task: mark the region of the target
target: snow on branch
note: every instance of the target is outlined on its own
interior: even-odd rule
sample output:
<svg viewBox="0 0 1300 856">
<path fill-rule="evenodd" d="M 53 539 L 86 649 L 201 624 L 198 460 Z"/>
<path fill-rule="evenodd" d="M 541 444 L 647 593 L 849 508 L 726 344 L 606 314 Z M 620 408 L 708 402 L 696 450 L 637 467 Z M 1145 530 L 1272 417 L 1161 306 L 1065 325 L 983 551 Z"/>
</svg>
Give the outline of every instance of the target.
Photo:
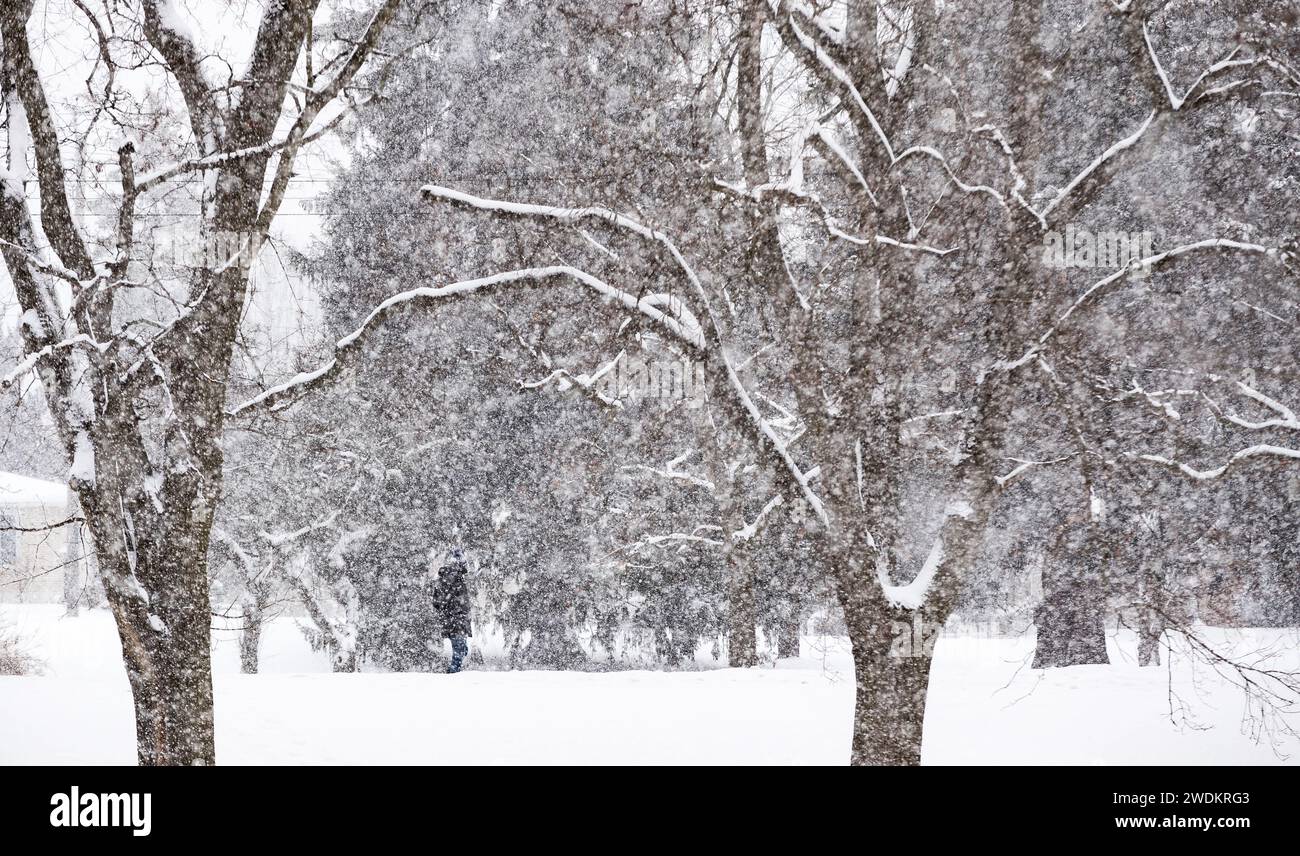
<svg viewBox="0 0 1300 856">
<path fill-rule="evenodd" d="M 1170 109 L 1175 112 L 1182 108 L 1206 79 L 1220 72 L 1233 67 L 1258 65 L 1260 59 L 1234 59 L 1240 51 L 1240 46 L 1235 47 L 1222 59 L 1208 67 L 1203 71 L 1181 96 L 1175 93 L 1173 85 L 1161 63 L 1151 40 L 1148 24 L 1144 21 L 1142 25 L 1143 38 L 1153 67 L 1159 78 L 1168 97 Z"/>
<path fill-rule="evenodd" d="M 1072 178 L 1038 214 L 1043 221 L 1070 196 L 1086 180 L 1105 164 L 1121 152 L 1132 148 L 1140 141 L 1159 114 L 1160 110 L 1152 110 L 1134 132 L 1114 143 L 1099 155 L 1079 173 Z"/>
<path fill-rule="evenodd" d="M 748 541 L 755 537 L 765 519 L 773 509 L 783 504 L 784 498 L 780 493 L 770 499 L 759 512 L 753 522 L 747 524 L 742 528 L 732 533 L 733 539 L 739 541 Z"/>
<path fill-rule="evenodd" d="M 630 469 L 643 470 L 667 479 L 684 481 L 712 492 L 715 486 L 713 482 L 678 469 L 677 465 L 694 455 L 696 450 L 690 449 L 667 462 L 663 470 L 645 465 L 627 465 L 623 469 Z"/>
<path fill-rule="evenodd" d="M 10 145 L 20 147 L 11 155 L 25 165 L 27 144 L 31 144 L 36 156 L 36 175 L 40 193 L 40 221 L 49 246 L 65 267 L 75 270 L 85 279 L 93 275 L 93 266 L 89 249 L 77 227 L 69 200 L 59 134 L 55 125 L 42 81 L 35 64 L 26 25 L 32 4 L 27 4 L 26 14 L 19 7 L 0 14 L 0 30 L 4 45 L 4 72 L 0 87 L 3 91 L 8 115 Z M 12 192 L 11 182 L 6 182 L 6 192 Z"/>
<path fill-rule="evenodd" d="M 635 554 L 647 547 L 676 543 L 679 545 L 679 551 L 690 543 L 695 543 L 713 547 L 725 546 L 722 541 L 695 534 L 679 533 L 666 533 L 668 534 L 650 535 L 645 536 L 640 540 L 617 548 L 614 552 L 625 551 Z"/>
<path fill-rule="evenodd" d="M 829 76 L 847 95 L 849 101 L 867 121 L 891 163 L 896 161 L 893 145 L 874 113 L 854 83 L 851 77 L 817 41 L 802 30 L 794 20 L 789 4 L 786 0 L 769 0 L 769 5 L 778 29 L 798 43 L 807 54 L 812 56 L 820 70 L 822 76 Z"/>
<path fill-rule="evenodd" d="M 913 581 L 904 585 L 893 584 L 889 576 L 887 552 L 881 551 L 876 564 L 877 579 L 884 596 L 891 607 L 912 610 L 920 609 L 924 604 L 934 582 L 947 557 L 945 549 L 945 533 L 947 521 L 953 518 L 965 520 L 973 515 L 973 508 L 966 501 L 958 501 L 950 504 L 944 511 L 944 521 L 928 555 Z"/>
<path fill-rule="evenodd" d="M 333 99 L 348 85 L 363 66 L 376 47 L 382 34 L 401 4 L 401 0 L 384 0 L 383 4 L 374 12 L 361 38 L 356 41 L 347 59 L 336 74 L 322 86 L 311 92 L 309 98 L 309 105 L 315 108 L 312 115 Z"/>
<path fill-rule="evenodd" d="M 318 530 L 332 528 L 341 511 L 335 509 L 323 518 L 308 524 L 296 530 L 275 532 L 259 531 L 259 536 L 263 539 L 273 548 L 279 548 L 290 544 Z"/>
<path fill-rule="evenodd" d="M 900 249 L 928 253 L 942 257 L 960 250 L 956 247 L 942 249 L 923 244 L 903 241 L 877 233 L 872 239 L 853 234 L 842 228 L 818 195 L 800 187 L 790 178 L 780 183 L 760 185 L 750 188 L 734 183 L 715 179 L 716 185 L 732 193 L 760 203 L 768 197 L 796 206 L 811 207 L 816 213 L 828 235 L 832 238 L 861 247 L 868 247 L 874 243 Z"/>
<path fill-rule="evenodd" d="M 901 241 L 882 235 L 877 235 L 875 239 L 877 243 L 902 249 L 918 251 L 942 257 L 952 253 L 958 252 L 959 248 L 955 247 L 940 249 L 927 245 Z"/>
<path fill-rule="evenodd" d="M 333 358 L 315 370 L 301 373 L 228 411 L 229 415 L 236 416 L 256 410 L 278 410 L 290 405 L 302 394 L 339 374 L 350 360 L 360 353 L 368 337 L 394 313 L 414 307 L 505 285 L 561 278 L 573 279 L 604 297 L 643 314 L 662 325 L 680 339 L 693 347 L 703 348 L 704 344 L 698 328 L 662 310 L 656 296 L 641 298 L 620 290 L 577 268 L 561 265 L 514 270 L 438 287 L 422 287 L 394 295 L 377 306 L 357 329 L 340 339 L 335 345 Z"/>
<path fill-rule="evenodd" d="M 1242 382 L 1238 381 L 1236 385 L 1243 394 L 1251 398 L 1278 414 L 1279 418 L 1273 418 L 1258 422 L 1246 420 L 1234 414 L 1228 414 L 1224 417 L 1238 426 L 1254 430 L 1262 430 L 1272 428 L 1283 428 L 1293 430 L 1300 430 L 1300 421 L 1293 410 L 1267 395 Z"/>
<path fill-rule="evenodd" d="M 341 112 L 316 132 L 309 132 L 322 110 L 334 101 L 352 81 L 370 56 L 377 48 L 379 41 L 400 5 L 400 0 L 385 0 L 373 14 L 362 36 L 353 43 L 353 47 L 337 73 L 323 85 L 308 92 L 301 110 L 287 134 L 286 144 L 282 145 L 270 187 L 255 220 L 253 256 L 258 249 L 281 205 L 293 174 L 293 165 L 298 151 L 303 145 L 336 125 L 346 113 Z M 275 51 L 274 44 L 264 44 L 259 36 L 258 50 Z M 257 110 L 256 103 L 245 103 L 241 105 L 244 110 Z"/>
<path fill-rule="evenodd" d="M 0 378 L 0 390 L 8 389 L 22 376 L 35 369 L 42 360 L 53 355 L 56 351 L 74 348 L 86 348 L 101 354 L 107 346 L 102 345 L 86 334 L 78 334 L 72 338 L 48 345 L 26 356 L 8 372 Z"/>
<path fill-rule="evenodd" d="M 76 290 L 87 286 L 94 278 L 84 279 L 72 271 L 55 261 L 45 261 L 36 253 L 18 243 L 4 239 L 0 239 L 0 244 L 22 254 L 29 265 L 36 271 L 62 280 L 70 284 Z"/>
<path fill-rule="evenodd" d="M 995 477 L 995 481 L 999 487 L 1004 487 L 1025 473 L 1036 467 L 1052 465 L 1071 459 L 1073 454 L 1042 461 L 1013 458 L 1009 459 L 1018 465 L 1002 476 Z"/>
<path fill-rule="evenodd" d="M 804 472 L 794 460 L 785 442 L 763 416 L 742 381 L 725 347 L 721 323 L 713 311 L 706 291 L 695 270 L 668 236 L 625 215 L 600 207 L 568 208 L 488 199 L 432 184 L 423 187 L 422 192 L 428 199 L 445 201 L 508 216 L 550 219 L 571 225 L 588 220 L 603 221 L 661 245 L 670 255 L 687 280 L 705 312 L 709 326 L 683 329 L 683 339 L 687 332 L 698 337 L 698 345 L 705 355 L 720 362 L 729 385 L 753 426 L 770 445 L 783 466 L 821 521 L 826 524 L 830 522 L 823 503 L 811 487 L 812 471 Z"/>
<path fill-rule="evenodd" d="M 520 389 L 540 389 L 554 382 L 561 393 L 575 387 L 601 406 L 613 409 L 622 409 L 622 401 L 605 395 L 599 388 L 599 381 L 617 366 L 625 355 L 624 349 L 592 373 L 575 374 L 563 368 L 554 368 L 554 361 L 545 351 L 529 341 L 522 331 L 502 308 L 493 303 L 492 305 L 506 326 L 510 328 L 518 344 L 546 369 L 553 369 L 544 377 L 535 381 L 519 381 Z"/>
<path fill-rule="evenodd" d="M 1184 256 L 1205 251 L 1237 251 L 1262 255 L 1273 259 L 1286 260 L 1289 255 L 1279 248 L 1222 238 L 1211 238 L 1183 245 L 1137 260 L 1096 282 L 1082 293 L 1033 344 L 1019 357 L 1013 360 L 1001 360 L 994 364 L 993 371 L 1012 371 L 1032 361 L 1042 350 L 1047 343 L 1080 309 L 1100 298 L 1112 286 L 1139 271 L 1147 271 Z"/>
<path fill-rule="evenodd" d="M 141 177 L 136 184 L 136 192 L 142 193 L 179 175 L 197 171 L 224 167 L 241 160 L 272 153 L 290 146 L 299 146 L 312 142 L 334 128 L 348 113 L 344 110 L 321 127 L 296 140 L 291 136 L 278 140 L 273 140 L 257 145 L 185 160 L 159 168 Z"/>
<path fill-rule="evenodd" d="M 824 21 L 819 17 L 815 8 L 808 4 L 797 0 L 787 0 L 787 4 L 793 13 L 798 15 L 803 20 L 816 29 L 820 37 L 832 45 L 842 48 L 845 41 L 843 31 Z"/>
<path fill-rule="evenodd" d="M 1136 459 L 1174 469 L 1194 480 L 1205 481 L 1216 479 L 1228 472 L 1235 465 L 1242 461 L 1257 457 L 1275 457 L 1300 460 L 1300 450 L 1266 444 L 1261 444 L 1242 449 L 1233 454 L 1223 465 L 1210 469 L 1199 469 L 1171 458 L 1148 454 L 1135 455 Z"/>
<path fill-rule="evenodd" d="M 1000 207 L 1009 212 L 1009 208 L 1004 194 L 988 185 L 966 183 L 958 176 L 946 157 L 942 153 L 930 146 L 912 146 L 900 153 L 893 161 L 892 166 L 896 166 L 908 158 L 920 156 L 932 159 L 939 163 L 955 186 L 964 193 L 988 195 L 997 202 Z"/>
<path fill-rule="evenodd" d="M 172 0 L 146 0 L 143 4 L 143 29 L 146 39 L 162 58 L 177 83 L 185 103 L 197 144 L 205 151 L 213 151 L 225 135 L 224 121 L 211 98 L 211 89 L 201 70 L 201 57 L 191 36 L 190 29 L 172 5 Z"/>
<path fill-rule="evenodd" d="M 1155 104 L 1148 115 L 1134 132 L 1111 145 L 1068 182 L 1038 214 L 1044 219 L 1060 209 L 1064 212 L 1063 204 L 1087 184 L 1094 189 L 1113 176 L 1123 153 L 1136 149 L 1139 144 L 1152 142 L 1160 138 L 1168 126 L 1167 119 L 1172 115 L 1180 112 L 1189 101 L 1194 104 L 1209 96 L 1223 94 L 1246 84 L 1246 80 L 1238 80 L 1215 88 L 1203 89 L 1203 85 L 1229 69 L 1246 66 L 1271 65 L 1270 59 L 1264 56 L 1240 59 L 1235 58 L 1241 48 L 1235 47 L 1223 58 L 1207 67 L 1181 96 L 1177 94 L 1154 49 L 1145 21 L 1142 25 L 1142 38 L 1147 55 L 1163 88 L 1164 102 Z M 1076 205 L 1084 201 L 1075 199 Z M 1110 175 L 1103 174 L 1110 169 Z"/>
<path fill-rule="evenodd" d="M 809 134 L 807 139 L 826 161 L 834 165 L 838 165 L 866 195 L 873 205 L 879 208 L 879 203 L 864 175 L 847 152 L 831 134 L 818 125 Z"/>
<path fill-rule="evenodd" d="M 785 0 L 768 0 L 774 21 L 786 44 L 794 50 L 811 66 L 814 73 L 841 90 L 841 100 L 851 104 L 867 122 L 873 135 L 878 139 L 890 169 L 911 157 L 922 156 L 930 158 L 938 162 L 956 187 L 966 194 L 978 193 L 990 195 L 1004 210 L 1009 210 L 1004 195 L 991 187 L 966 182 L 959 178 L 944 155 L 931 146 L 913 146 L 898 152 L 850 75 L 831 55 L 822 44 L 802 30 L 794 18 L 794 14 Z M 845 152 L 828 135 L 819 132 L 808 134 L 809 138 L 821 143 L 833 158 L 847 167 L 856 184 L 865 190 L 875 204 L 875 195 L 867 185 L 860 169 L 853 165 Z"/>
</svg>

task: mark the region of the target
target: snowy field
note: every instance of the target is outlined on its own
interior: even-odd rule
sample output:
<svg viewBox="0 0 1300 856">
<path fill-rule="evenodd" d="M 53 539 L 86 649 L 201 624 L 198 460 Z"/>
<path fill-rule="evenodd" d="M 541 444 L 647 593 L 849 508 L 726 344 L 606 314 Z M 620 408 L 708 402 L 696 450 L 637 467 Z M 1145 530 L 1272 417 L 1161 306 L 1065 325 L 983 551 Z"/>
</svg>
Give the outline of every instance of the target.
<svg viewBox="0 0 1300 856">
<path fill-rule="evenodd" d="M 804 639 L 803 658 L 753 670 L 711 669 L 671 673 L 638 671 L 604 673 L 479 671 L 460 674 L 329 674 L 324 657 L 309 649 L 292 619 L 280 618 L 264 631 L 261 675 L 238 675 L 237 646 L 231 633 L 214 634 L 217 752 L 224 764 L 843 764 L 848 757 L 853 696 L 851 662 L 841 640 Z M 937 647 L 924 742 L 924 762 L 933 764 L 1272 764 L 1300 762 L 1300 743 L 1288 738 L 1274 747 L 1243 734 L 1243 695 L 1204 666 L 1138 670 L 1127 655 L 1131 639 L 1112 639 L 1112 665 L 1039 672 L 1029 669 L 1031 636 L 1017 639 L 942 638 Z M 0 605 L 0 621 L 15 629 L 45 668 L 41 677 L 0 677 L 0 764 L 134 764 L 130 696 L 111 619 L 103 610 L 64 619 L 60 606 Z M 1300 642 L 1293 630 L 1209 631 L 1221 644 L 1242 652 L 1267 647 L 1294 662 Z M 1189 709 L 1191 721 L 1170 722 L 1171 696 Z"/>
</svg>

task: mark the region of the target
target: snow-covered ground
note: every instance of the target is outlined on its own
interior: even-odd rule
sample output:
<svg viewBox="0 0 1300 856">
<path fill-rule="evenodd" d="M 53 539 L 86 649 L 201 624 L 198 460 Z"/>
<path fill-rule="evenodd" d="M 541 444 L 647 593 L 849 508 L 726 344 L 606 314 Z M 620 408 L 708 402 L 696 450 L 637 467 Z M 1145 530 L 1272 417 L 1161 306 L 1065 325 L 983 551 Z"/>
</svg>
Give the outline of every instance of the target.
<svg viewBox="0 0 1300 856">
<path fill-rule="evenodd" d="M 851 663 L 841 640 L 805 639 L 803 658 L 752 670 L 712 669 L 681 672 L 468 672 L 455 676 L 431 674 L 329 674 L 324 656 L 309 650 L 292 619 L 280 618 L 264 631 L 261 675 L 238 675 L 237 646 L 230 633 L 214 634 L 218 759 L 227 764 L 353 763 L 838 764 L 847 762 L 853 700 Z M 1039 672 L 1027 668 L 1033 641 L 1029 638 L 942 638 L 938 644 L 925 730 L 924 761 L 933 764 L 1268 764 L 1300 762 L 1300 742 L 1290 738 L 1275 749 L 1242 733 L 1243 696 L 1205 666 L 1139 669 L 1126 660 L 1131 640 L 1112 640 L 1114 665 Z M 0 616 L 45 665 L 42 677 L 0 677 L 0 763 L 134 763 L 130 697 L 110 616 L 99 610 L 64 619 L 59 606 L 3 605 Z M 1300 636 L 1293 630 L 1209 631 L 1221 644 L 1245 653 L 1269 646 L 1294 668 Z M 1170 723 L 1171 700 L 1190 709 L 1191 722 Z"/>
</svg>

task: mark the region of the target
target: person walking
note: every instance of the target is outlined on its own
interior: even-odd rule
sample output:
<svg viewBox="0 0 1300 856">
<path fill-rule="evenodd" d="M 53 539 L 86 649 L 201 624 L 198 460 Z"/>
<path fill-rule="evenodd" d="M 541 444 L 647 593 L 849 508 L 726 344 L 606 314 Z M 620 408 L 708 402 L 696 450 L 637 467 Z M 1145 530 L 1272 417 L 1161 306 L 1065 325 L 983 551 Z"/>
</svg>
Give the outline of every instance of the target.
<svg viewBox="0 0 1300 856">
<path fill-rule="evenodd" d="M 460 671 L 468 654 L 468 637 L 472 636 L 469 615 L 469 596 L 466 578 L 468 570 L 463 552 L 459 549 L 453 549 L 448 557 L 447 563 L 440 568 L 434 592 L 434 603 L 441 619 L 443 635 L 451 641 L 452 657 L 447 673 L 456 673 Z"/>
</svg>

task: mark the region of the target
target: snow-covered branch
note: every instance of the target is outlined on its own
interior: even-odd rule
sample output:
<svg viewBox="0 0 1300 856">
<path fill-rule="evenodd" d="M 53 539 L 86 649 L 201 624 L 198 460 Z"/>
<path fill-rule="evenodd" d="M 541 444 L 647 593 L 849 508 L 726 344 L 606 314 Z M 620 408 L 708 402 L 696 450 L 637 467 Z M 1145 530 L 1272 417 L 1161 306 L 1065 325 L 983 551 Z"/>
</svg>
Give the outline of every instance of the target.
<svg viewBox="0 0 1300 856">
<path fill-rule="evenodd" d="M 1236 452 L 1221 466 L 1209 469 L 1200 469 L 1167 457 L 1149 454 L 1134 455 L 1137 459 L 1173 469 L 1194 480 L 1205 481 L 1217 479 L 1242 461 L 1258 457 L 1270 457 L 1300 460 L 1300 449 L 1295 449 L 1266 444 L 1260 444 L 1241 449 Z"/>
<path fill-rule="evenodd" d="M 722 323 L 712 309 L 708 295 L 696 272 L 669 237 L 625 215 L 600 207 L 567 208 L 487 199 L 436 185 L 427 185 L 421 190 L 428 199 L 446 201 L 507 216 L 550 219 L 571 225 L 589 220 L 601 221 L 662 245 L 684 275 L 704 310 L 709 325 L 694 324 L 690 329 L 691 334 L 698 334 L 701 348 L 708 357 L 720 362 L 728 384 L 750 422 L 771 447 L 783 467 L 823 523 L 831 522 L 823 503 L 811 486 L 811 477 L 794 460 L 785 442 L 763 416 L 742 381 L 727 351 Z M 671 296 L 670 303 L 683 307 L 685 317 L 681 323 L 695 319 L 678 299 Z"/>
<path fill-rule="evenodd" d="M 1052 213 L 1057 208 L 1088 179 L 1092 176 L 1105 164 L 1121 153 L 1134 147 L 1147 132 L 1153 122 L 1159 114 L 1160 110 L 1152 110 L 1131 134 L 1117 141 L 1100 154 L 1069 181 L 1038 214 L 1039 218 L 1045 221 Z"/>
<path fill-rule="evenodd" d="M 780 493 L 769 499 L 754 520 L 732 534 L 733 539 L 739 541 L 751 540 L 757 534 L 766 518 L 772 510 L 783 504 L 784 498 Z"/>
<path fill-rule="evenodd" d="M 848 153 L 830 133 L 819 126 L 809 132 L 807 140 L 822 156 L 827 162 L 841 170 L 851 179 L 851 183 L 864 193 L 873 206 L 880 206 L 877 198 L 862 172 Z"/>
<path fill-rule="evenodd" d="M 1074 455 L 1068 455 L 1043 461 L 1012 458 L 1010 460 L 1018 465 L 1005 474 L 994 478 L 999 487 L 1004 487 L 1022 475 L 1036 467 L 1047 466 L 1069 460 Z"/>
<path fill-rule="evenodd" d="M 641 298 L 620 290 L 577 268 L 562 265 L 507 271 L 487 277 L 463 281 L 439 287 L 417 288 L 392 296 L 376 307 L 357 329 L 335 343 L 333 357 L 317 369 L 300 374 L 227 411 L 232 417 L 260 410 L 277 410 L 287 406 L 304 393 L 323 384 L 340 373 L 348 363 L 362 352 L 370 334 L 395 314 L 425 305 L 505 285 L 565 278 L 574 280 L 606 298 L 647 316 L 693 347 L 703 348 L 703 340 L 692 320 L 670 315 L 659 308 L 660 303 L 654 295 Z"/>
<path fill-rule="evenodd" d="M 57 351 L 75 348 L 85 348 L 96 353 L 102 353 L 106 346 L 94 341 L 89 335 L 79 334 L 72 338 L 48 345 L 35 352 L 28 354 L 8 372 L 0 378 L 0 390 L 7 389 L 23 376 L 37 367 L 42 360 L 52 355 Z"/>
<path fill-rule="evenodd" d="M 811 58 L 810 65 L 817 76 L 831 83 L 840 90 L 844 101 L 853 107 L 866 121 L 874 135 L 879 141 L 888 161 L 896 162 L 895 149 L 873 110 L 868 104 L 848 73 L 817 40 L 808 34 L 796 23 L 788 0 L 768 0 L 774 23 L 786 42 L 797 44 L 801 49 L 798 53 L 803 59 Z"/>
<path fill-rule="evenodd" d="M 1273 428 L 1280 428 L 1300 431 L 1300 422 L 1293 409 L 1239 380 L 1236 385 L 1243 394 L 1278 414 L 1277 417 L 1261 421 L 1253 421 L 1247 420 L 1234 414 L 1227 414 L 1225 418 L 1239 426 L 1254 430 L 1261 430 Z"/>
<path fill-rule="evenodd" d="M 1114 143 L 1080 171 L 1057 193 L 1039 213 L 1044 220 L 1053 215 L 1059 222 L 1089 200 L 1095 191 L 1106 184 L 1118 173 L 1126 158 L 1143 148 L 1158 144 L 1188 103 L 1197 104 L 1210 97 L 1233 91 L 1249 81 L 1239 80 L 1217 87 L 1205 86 L 1226 71 L 1240 67 L 1252 67 L 1269 63 L 1269 57 L 1236 58 L 1240 48 L 1234 48 L 1223 58 L 1208 66 L 1182 95 L 1178 95 L 1156 52 L 1146 22 L 1142 21 L 1134 36 L 1141 44 L 1133 49 L 1145 53 L 1144 62 L 1149 60 L 1157 82 L 1152 82 L 1154 103 L 1150 112 L 1134 131 Z M 1136 19 L 1130 26 L 1137 27 Z"/>
<path fill-rule="evenodd" d="M 226 167 L 245 159 L 268 155 L 291 146 L 301 146 L 316 140 L 336 127 L 348 115 L 348 111 L 342 111 L 323 125 L 307 133 L 300 139 L 288 137 L 234 150 L 219 152 L 174 163 L 154 170 L 140 177 L 136 184 L 136 192 L 143 193 L 177 176 L 193 172 Z"/>
<path fill-rule="evenodd" d="M 924 605 L 936 578 L 947 559 L 945 544 L 949 519 L 967 520 L 974 512 L 966 501 L 956 501 L 945 508 L 942 524 L 929 552 L 920 569 L 912 581 L 904 585 L 894 584 L 890 578 L 887 551 L 881 551 L 877 559 L 876 567 L 877 579 L 882 593 L 891 607 L 912 610 L 920 609 Z"/>
<path fill-rule="evenodd" d="M 658 469 L 645 465 L 627 465 L 625 469 L 643 470 L 667 479 L 684 481 L 693 485 L 712 491 L 715 486 L 713 482 L 678 469 L 678 465 L 694 454 L 695 450 L 691 449 L 667 462 L 663 469 Z"/>
<path fill-rule="evenodd" d="M 1149 271 L 1185 256 L 1210 251 L 1235 251 L 1260 255 L 1279 260 L 1286 260 L 1289 256 L 1282 250 L 1275 247 L 1223 238 L 1211 238 L 1183 245 L 1137 260 L 1099 280 L 1080 294 L 1046 331 L 1020 356 L 1012 360 L 1003 360 L 994 364 L 993 370 L 1012 371 L 1030 362 L 1070 319 L 1083 308 L 1103 296 L 1111 287 L 1140 271 Z"/>
</svg>

